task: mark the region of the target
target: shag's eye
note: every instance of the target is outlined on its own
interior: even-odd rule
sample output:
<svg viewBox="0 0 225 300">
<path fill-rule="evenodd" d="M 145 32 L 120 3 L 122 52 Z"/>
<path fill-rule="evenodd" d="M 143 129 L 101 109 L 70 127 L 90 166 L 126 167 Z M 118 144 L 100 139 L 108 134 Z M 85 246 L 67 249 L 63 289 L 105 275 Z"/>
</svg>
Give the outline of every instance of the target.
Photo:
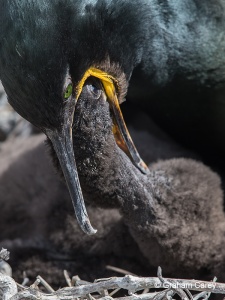
<svg viewBox="0 0 225 300">
<path fill-rule="evenodd" d="M 92 97 L 93 95 L 95 99 L 97 99 L 101 96 L 102 90 L 99 84 L 98 86 L 96 83 L 96 85 L 92 83 L 93 84 L 87 84 L 87 87 L 90 94 L 92 94 Z"/>
<path fill-rule="evenodd" d="M 64 93 L 64 98 L 67 99 L 71 96 L 73 89 L 71 82 L 70 85 L 69 83 Z"/>
</svg>

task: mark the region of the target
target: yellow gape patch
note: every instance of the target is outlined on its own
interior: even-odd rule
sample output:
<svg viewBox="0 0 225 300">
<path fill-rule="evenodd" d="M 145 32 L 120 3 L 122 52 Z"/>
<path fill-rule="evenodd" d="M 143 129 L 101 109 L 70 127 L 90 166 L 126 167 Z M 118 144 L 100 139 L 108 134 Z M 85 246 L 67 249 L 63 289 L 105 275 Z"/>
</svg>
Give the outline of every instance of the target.
<svg viewBox="0 0 225 300">
<path fill-rule="evenodd" d="M 118 89 L 119 87 L 118 82 L 114 77 L 110 75 L 105 72 L 93 67 L 91 67 L 84 73 L 83 77 L 79 83 L 78 84 L 76 90 L 76 100 L 78 99 L 82 91 L 83 87 L 84 84 L 88 77 L 92 76 L 100 79 L 104 87 L 106 93 L 109 98 L 111 99 L 111 98 L 116 96 L 114 82 L 117 86 Z"/>
</svg>

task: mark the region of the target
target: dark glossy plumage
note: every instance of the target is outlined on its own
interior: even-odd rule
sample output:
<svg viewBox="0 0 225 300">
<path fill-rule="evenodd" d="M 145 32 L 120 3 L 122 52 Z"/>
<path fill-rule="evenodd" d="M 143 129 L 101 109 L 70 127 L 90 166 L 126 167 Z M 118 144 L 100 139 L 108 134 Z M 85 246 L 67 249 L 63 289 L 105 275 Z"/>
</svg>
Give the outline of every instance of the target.
<svg viewBox="0 0 225 300">
<path fill-rule="evenodd" d="M 12 105 L 22 116 L 41 128 L 48 126 L 60 126 L 61 121 L 59 116 L 61 112 L 62 104 L 61 100 L 63 83 L 66 71 L 68 67 L 67 60 L 63 47 L 63 30 L 58 13 L 59 9 L 56 2 L 46 1 L 6 1 L 4 0 L 0 2 L 1 7 L 0 40 L 0 76 L 8 97 L 9 101 Z"/>
<path fill-rule="evenodd" d="M 225 52 L 225 1 L 221 0 L 155 1 L 134 0 L 130 1 L 121 0 L 49 1 L 20 0 L 15 1 L 0 0 L 0 77 L 13 107 L 24 117 L 42 129 L 50 139 L 59 158 L 75 207 L 83 207 L 76 215 L 82 224 L 84 219 L 83 231 L 91 232 L 84 207 L 77 174 L 72 147 L 72 127 L 77 91 L 83 88 L 80 83 L 84 74 L 91 68 L 100 70 L 113 78 L 111 88 L 116 89 L 114 94 L 121 102 L 128 91 L 128 99 L 147 109 L 148 113 L 163 127 L 170 133 L 191 147 L 202 149 L 207 148 L 207 152 L 223 156 L 225 149 L 225 105 L 224 101 L 225 79 L 225 66 L 224 62 Z M 73 93 L 66 99 L 64 95 L 69 82 L 73 87 Z M 101 91 L 106 94 L 107 99 L 112 102 L 104 86 Z M 89 93 L 89 100 L 94 102 L 94 94 Z M 128 147 L 128 152 L 137 154 L 134 150 Z"/>
<path fill-rule="evenodd" d="M 164 114 L 165 105 L 175 111 L 186 105 L 182 97 L 188 89 L 192 96 L 203 101 L 202 95 L 209 97 L 209 87 L 213 93 L 216 86 L 218 90 L 215 96 L 215 104 L 217 96 L 224 87 L 225 75 L 224 59 L 225 53 L 225 0 L 205 1 L 190 0 L 186 1 L 117 1 L 83 1 L 79 2 L 70 0 L 64 1 L 9 1 L 1 0 L 0 53 L 0 72 L 2 81 L 12 104 L 28 118 L 33 111 L 44 110 L 43 106 L 39 107 L 38 103 L 45 105 L 45 110 L 50 107 L 54 110 L 52 97 L 60 97 L 66 69 L 71 66 L 71 75 L 78 81 L 85 70 L 93 64 L 103 63 L 107 57 L 111 63 L 118 63 L 121 69 L 129 80 L 132 75 L 129 96 L 140 102 L 146 101 L 155 107 L 154 99 L 159 98 L 159 94 L 163 96 L 157 108 L 163 104 L 162 110 Z M 180 99 L 169 99 L 179 104 L 166 104 L 164 89 L 177 96 L 180 91 Z M 198 95 L 203 88 L 205 93 Z M 189 98 L 192 104 L 193 99 Z"/>
</svg>

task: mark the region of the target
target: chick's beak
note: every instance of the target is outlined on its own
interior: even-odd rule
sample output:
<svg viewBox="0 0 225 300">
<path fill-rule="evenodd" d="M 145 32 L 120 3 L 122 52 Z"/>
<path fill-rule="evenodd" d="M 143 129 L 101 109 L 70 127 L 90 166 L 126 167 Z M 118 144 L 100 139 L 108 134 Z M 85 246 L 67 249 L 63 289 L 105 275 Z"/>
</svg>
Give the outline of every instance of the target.
<svg viewBox="0 0 225 300">
<path fill-rule="evenodd" d="M 51 141 L 59 161 L 72 201 L 78 223 L 81 228 L 86 234 L 91 235 L 97 232 L 92 226 L 89 219 L 86 209 L 79 180 L 75 159 L 73 146 L 72 131 L 73 118 L 74 114 L 75 106 L 75 101 L 72 96 L 70 100 L 65 104 L 64 120 L 63 125 L 61 131 L 46 130 L 46 134 Z"/>
</svg>

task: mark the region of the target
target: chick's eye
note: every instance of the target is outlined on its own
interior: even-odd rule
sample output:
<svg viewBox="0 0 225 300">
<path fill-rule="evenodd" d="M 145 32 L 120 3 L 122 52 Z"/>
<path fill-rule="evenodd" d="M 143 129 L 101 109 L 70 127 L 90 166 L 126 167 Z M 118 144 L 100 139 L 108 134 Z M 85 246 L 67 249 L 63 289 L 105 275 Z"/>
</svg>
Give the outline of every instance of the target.
<svg viewBox="0 0 225 300">
<path fill-rule="evenodd" d="M 73 90 L 72 85 L 73 84 L 69 84 L 66 89 L 64 93 L 64 98 L 67 99 L 71 96 Z"/>
<path fill-rule="evenodd" d="M 98 99 L 100 96 L 102 91 L 100 87 L 99 87 L 94 84 L 88 84 L 87 86 L 89 93 L 91 93 L 94 97 L 94 98 Z"/>
</svg>

